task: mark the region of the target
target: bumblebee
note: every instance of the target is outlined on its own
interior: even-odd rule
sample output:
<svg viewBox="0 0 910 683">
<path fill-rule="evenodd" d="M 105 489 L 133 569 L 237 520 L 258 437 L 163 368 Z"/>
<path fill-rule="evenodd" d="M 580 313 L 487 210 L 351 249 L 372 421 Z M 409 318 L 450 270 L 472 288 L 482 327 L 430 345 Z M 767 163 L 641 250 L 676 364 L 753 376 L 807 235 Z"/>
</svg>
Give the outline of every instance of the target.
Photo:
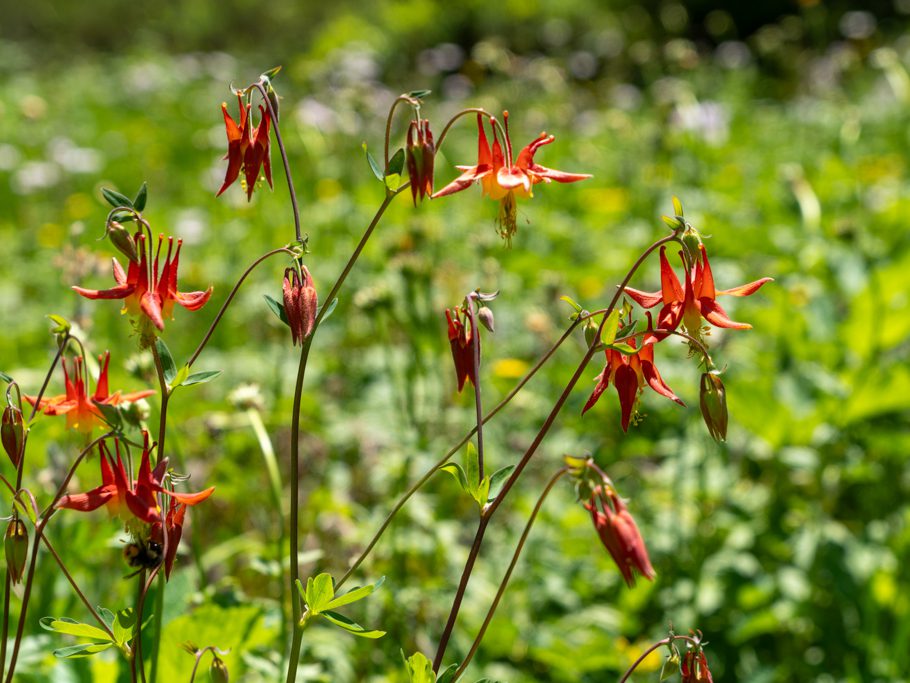
<svg viewBox="0 0 910 683">
<path fill-rule="evenodd" d="M 124 557 L 130 567 L 134 567 L 138 570 L 125 578 L 129 578 L 146 569 L 154 569 L 160 565 L 163 559 L 163 548 L 161 544 L 156 541 L 136 538 L 125 546 L 123 552 Z"/>
</svg>

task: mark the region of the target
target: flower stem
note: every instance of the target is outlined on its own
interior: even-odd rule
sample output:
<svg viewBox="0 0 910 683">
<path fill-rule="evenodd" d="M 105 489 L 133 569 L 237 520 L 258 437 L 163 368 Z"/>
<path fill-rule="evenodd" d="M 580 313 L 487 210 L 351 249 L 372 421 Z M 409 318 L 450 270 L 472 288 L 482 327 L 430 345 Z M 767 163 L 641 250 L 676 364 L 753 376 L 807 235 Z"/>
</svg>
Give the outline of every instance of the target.
<svg viewBox="0 0 910 683">
<path fill-rule="evenodd" d="M 295 225 L 295 238 L 298 242 L 302 240 L 302 236 L 299 209 L 295 188 L 292 177 L 288 158 L 281 134 L 277 113 L 274 109 L 263 84 L 261 80 L 253 85 L 260 93 L 265 103 L 270 116 L 275 134 L 277 144 L 281 155 L 289 191 Z"/>
<path fill-rule="evenodd" d="M 695 645 L 699 645 L 699 640 L 688 636 L 674 634 L 656 642 L 641 654 L 638 658 L 623 675 L 620 679 L 618 683 L 625 683 L 637 667 L 653 652 L 661 647 L 670 643 L 676 640 L 684 640 L 690 642 Z"/>
<path fill-rule="evenodd" d="M 484 637 L 486 631 L 504 594 L 511 577 L 532 527 L 541 508 L 548 495 L 559 479 L 568 472 L 568 468 L 564 467 L 557 471 L 544 488 L 533 509 L 515 550 L 510 564 L 501 582 L 498 590 L 476 637 L 468 653 L 456 672 L 454 679 L 458 679 L 470 663 Z"/>
<path fill-rule="evenodd" d="M 270 251 L 255 260 L 243 273 L 233 288 L 198 346 L 186 364 L 191 367 L 195 362 L 209 341 L 219 323 L 240 287 L 250 273 L 263 262 L 272 256 L 282 253 L 286 253 L 293 257 L 295 256 L 294 252 L 286 247 L 282 247 Z"/>
<path fill-rule="evenodd" d="M 671 241 L 679 241 L 675 233 L 658 240 L 646 249 L 633 264 L 615 294 L 601 322 L 590 346 L 532 442 L 494 500 L 485 508 L 474 544 L 478 547 L 486 525 L 515 484 L 553 425 L 555 420 L 597 349 L 602 329 L 610 314 L 615 308 L 625 288 L 637 270 L 650 254 L 664 244 Z M 434 662 L 434 670 L 438 671 L 469 579 L 477 557 L 474 546 L 468 557 L 439 646 Z"/>
<path fill-rule="evenodd" d="M 398 105 L 403 102 L 419 107 L 419 102 L 412 98 L 406 95 L 399 95 L 395 100 L 390 107 L 386 123 L 384 146 L 384 171 L 385 175 L 389 175 L 389 164 L 390 160 L 389 153 L 390 146 L 391 128 L 394 112 Z"/>
<path fill-rule="evenodd" d="M 285 517 L 283 511 L 282 483 L 275 452 L 260 413 L 257 408 L 249 408 L 246 413 L 255 435 L 267 469 L 274 506 L 279 520 L 279 533 L 276 542 L 276 561 L 280 567 L 283 561 L 286 536 L 285 527 Z M 287 623 L 286 606 L 287 594 L 286 585 L 283 577 L 279 571 L 279 600 L 281 619 L 281 642 L 285 642 L 287 635 Z"/>
<path fill-rule="evenodd" d="M 480 368 L 480 335 L 477 322 L 473 296 L 468 296 L 468 311 L 472 329 L 472 350 L 473 378 L 472 382 L 474 390 L 476 421 L 478 471 L 478 484 L 484 480 L 484 445 L 482 428 L 484 423 L 483 415 L 479 368 Z"/>
</svg>

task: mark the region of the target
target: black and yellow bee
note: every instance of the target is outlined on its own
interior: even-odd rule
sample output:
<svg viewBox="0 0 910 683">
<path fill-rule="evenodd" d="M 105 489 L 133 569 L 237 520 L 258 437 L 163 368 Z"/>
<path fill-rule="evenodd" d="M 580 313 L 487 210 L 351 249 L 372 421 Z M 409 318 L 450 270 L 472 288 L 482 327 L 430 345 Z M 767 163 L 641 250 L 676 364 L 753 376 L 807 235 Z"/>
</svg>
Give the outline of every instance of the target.
<svg viewBox="0 0 910 683">
<path fill-rule="evenodd" d="M 130 567 L 136 568 L 136 571 L 125 578 L 130 578 L 142 571 L 146 569 L 150 570 L 159 566 L 163 559 L 163 548 L 161 544 L 155 541 L 138 538 L 134 538 L 132 542 L 128 543 L 124 548 L 123 555 Z"/>
</svg>

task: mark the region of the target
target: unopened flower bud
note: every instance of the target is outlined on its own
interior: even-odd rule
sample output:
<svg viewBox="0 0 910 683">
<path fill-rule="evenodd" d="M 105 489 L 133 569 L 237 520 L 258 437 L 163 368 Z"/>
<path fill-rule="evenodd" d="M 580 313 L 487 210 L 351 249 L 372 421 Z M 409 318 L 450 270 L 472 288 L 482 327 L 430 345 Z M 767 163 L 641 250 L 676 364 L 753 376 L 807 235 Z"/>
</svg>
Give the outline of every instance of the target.
<svg viewBox="0 0 910 683">
<path fill-rule="evenodd" d="M 681 683 L 713 683 L 713 679 L 703 650 L 699 649 L 697 650 L 690 650 L 685 654 L 680 668 L 681 676 Z"/>
<path fill-rule="evenodd" d="M 684 248 L 686 251 L 690 262 L 694 263 L 700 260 L 701 254 L 702 241 L 699 232 L 693 227 L 686 222 L 685 229 L 680 236 Z"/>
<path fill-rule="evenodd" d="M 726 437 L 728 418 L 724 384 L 717 374 L 708 372 L 701 375 L 700 386 L 700 407 L 706 425 L 712 437 L 718 441 L 724 441 Z"/>
<path fill-rule="evenodd" d="M 13 584 L 18 584 L 24 573 L 29 542 L 27 529 L 23 521 L 15 517 L 9 524 L 5 536 L 5 555 L 10 579 Z"/>
<path fill-rule="evenodd" d="M 433 136 L 427 119 L 419 119 L 410 123 L 407 136 L 406 161 L 412 198 L 416 207 L 418 194 L 421 200 L 433 194 L 433 184 L 435 149 Z"/>
<path fill-rule="evenodd" d="M 139 264 L 139 257 L 135 241 L 131 233 L 127 230 L 117 221 L 112 221 L 107 224 L 107 235 L 114 246 L 130 261 Z"/>
<path fill-rule="evenodd" d="M 476 316 L 481 324 L 492 333 L 494 332 L 494 315 L 492 311 L 489 307 L 484 306 L 477 311 Z"/>
<path fill-rule="evenodd" d="M 317 295 L 311 275 L 305 266 L 301 266 L 301 274 L 294 268 L 286 268 L 283 283 L 283 292 L 285 312 L 289 327 L 291 328 L 293 344 L 302 343 L 313 332 L 317 310 Z"/>
<path fill-rule="evenodd" d="M 17 408 L 10 405 L 4 409 L 0 426 L 0 440 L 2 440 L 2 446 L 15 467 L 18 467 L 24 438 L 24 426 L 21 411 Z"/>
<path fill-rule="evenodd" d="M 218 657 L 214 655 L 209 671 L 209 673 L 212 683 L 229 683 L 229 671 L 224 661 Z"/>
<path fill-rule="evenodd" d="M 598 325 L 594 322 L 593 318 L 589 318 L 585 324 L 584 329 L 585 342 L 589 348 L 598 340 Z"/>
</svg>

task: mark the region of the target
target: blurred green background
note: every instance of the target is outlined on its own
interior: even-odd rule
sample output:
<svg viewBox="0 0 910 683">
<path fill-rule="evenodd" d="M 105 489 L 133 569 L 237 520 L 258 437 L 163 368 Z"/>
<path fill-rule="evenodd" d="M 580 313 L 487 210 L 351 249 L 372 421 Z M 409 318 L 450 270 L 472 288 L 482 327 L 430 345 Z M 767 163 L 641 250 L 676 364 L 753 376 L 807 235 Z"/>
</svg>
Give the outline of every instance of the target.
<svg viewBox="0 0 910 683">
<path fill-rule="evenodd" d="M 307 263 L 324 295 L 383 197 L 360 146 L 380 152 L 387 108 L 399 91 L 432 88 L 423 111 L 437 131 L 462 106 L 510 109 L 513 142 L 522 146 L 544 128 L 558 137 L 536 160 L 547 167 L 595 174 L 583 184 L 543 187 L 519 208 L 519 231 L 509 251 L 494 232 L 497 205 L 473 191 L 413 208 L 407 196 L 397 199 L 341 293 L 339 307 L 317 335 L 304 397 L 303 572 L 341 574 L 374 532 L 397 496 L 472 425 L 473 402 L 456 393 L 442 311 L 472 289 L 497 290 L 496 331 L 484 344 L 484 393 L 492 406 L 568 325 L 567 294 L 591 309 L 604 305 L 637 253 L 661 234 L 675 193 L 705 235 L 719 287 L 772 275 L 777 282 L 727 308 L 755 330 L 711 335 L 712 348 L 726 378 L 731 420 L 727 445 L 711 442 L 698 414 L 698 369 L 671 340 L 657 351 L 661 373 L 689 407 L 680 408 L 647 391 L 643 424 L 622 435 L 613 389 L 583 420 L 579 413 L 593 383 L 581 382 L 525 478 L 491 527 L 446 659 L 454 662 L 469 648 L 536 496 L 565 453 L 592 453 L 626 498 L 648 544 L 658 579 L 627 590 L 567 483 L 550 496 L 467 680 L 590 682 L 612 680 L 669 627 L 703 630 L 715 681 L 900 682 L 910 669 L 910 467 L 910 368 L 910 179 L 907 162 L 910 46 L 907 0 L 871 3 L 861 12 L 846 3 L 562 2 L 445 3 L 422 0 L 316 3 L 190 0 L 174 3 L 3 1 L 0 29 L 0 236 L 5 255 L 0 290 L 0 367 L 35 394 L 54 351 L 46 313 L 76 320 L 93 352 L 112 349 L 112 389 L 154 386 L 117 303 L 83 301 L 68 286 L 109 287 L 111 244 L 100 241 L 105 213 L 100 186 L 131 193 L 147 179 L 151 228 L 183 237 L 182 288 L 216 287 L 213 300 L 198 314 L 178 310 L 164 337 L 180 361 L 191 353 L 239 273 L 256 255 L 291 240 L 294 227 L 275 149 L 275 192 L 259 191 L 249 205 L 238 186 L 214 199 L 225 169 L 220 102 L 266 69 L 281 63 L 282 126 L 311 244 Z M 227 661 L 236 680 L 271 681 L 279 678 L 277 520 L 251 419 L 228 395 L 253 382 L 284 473 L 287 469 L 290 406 L 296 358 L 287 331 L 266 308 L 262 294 L 279 295 L 283 263 L 276 258 L 250 277 L 197 367 L 225 371 L 213 384 L 179 390 L 171 403 L 169 447 L 178 469 L 193 474 L 191 489 L 216 484 L 216 496 L 191 512 L 182 559 L 168 590 L 162 680 L 188 680 L 193 661 L 180 642 L 231 648 Z M 434 652 L 475 526 L 476 510 L 447 474 L 439 474 L 407 507 L 358 576 L 363 583 L 388 576 L 384 589 L 349 612 L 358 622 L 390 633 L 368 643 L 318 624 L 306 632 L 300 681 L 404 681 L 398 650 Z M 89 596 L 111 610 L 131 605 L 134 587 L 121 556 L 123 527 L 100 512 L 60 514 L 48 530 Z M 47 561 L 40 568 L 20 676 L 22 681 L 123 681 L 125 673 L 111 653 L 75 662 L 55 660 L 49 651 L 70 643 L 36 625 L 41 615 L 88 617 Z M 584 351 L 578 335 L 487 430 L 489 462 L 496 468 L 519 459 Z M 26 485 L 47 501 L 80 444 L 59 420 L 44 417 L 32 434 Z M 476 157 L 474 124 L 464 118 L 437 159 L 437 188 Z M 658 287 L 654 260 L 633 281 L 641 289 Z M 634 681 L 656 681 L 659 658 L 652 658 Z M 85 468 L 73 490 L 97 485 L 95 467 Z M 395 121 L 394 145 L 403 143 L 403 121 Z"/>
</svg>

